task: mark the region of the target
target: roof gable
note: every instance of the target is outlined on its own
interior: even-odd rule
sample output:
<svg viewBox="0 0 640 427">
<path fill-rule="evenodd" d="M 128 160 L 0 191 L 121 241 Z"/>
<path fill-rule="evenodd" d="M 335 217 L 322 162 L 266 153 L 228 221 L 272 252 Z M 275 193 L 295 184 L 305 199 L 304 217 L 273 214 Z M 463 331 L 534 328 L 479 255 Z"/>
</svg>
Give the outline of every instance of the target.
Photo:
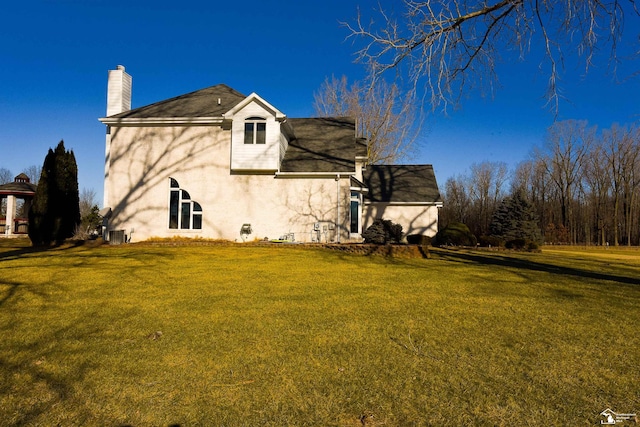
<svg viewBox="0 0 640 427">
<path fill-rule="evenodd" d="M 213 117 L 220 117 L 246 98 L 244 95 L 224 84 L 219 84 L 145 106 L 111 116 L 111 118 L 128 119 L 171 118 L 190 118 Z"/>
<path fill-rule="evenodd" d="M 235 114 L 254 101 L 256 103 L 266 110 L 271 114 L 278 120 L 282 120 L 286 118 L 286 116 L 276 108 L 258 95 L 254 92 L 231 108 L 231 109 L 223 114 L 225 119 L 232 119 Z"/>
<path fill-rule="evenodd" d="M 432 165 L 369 165 L 363 173 L 363 179 L 369 191 L 365 197 L 368 202 L 396 203 L 438 203 L 442 202 Z"/>
</svg>

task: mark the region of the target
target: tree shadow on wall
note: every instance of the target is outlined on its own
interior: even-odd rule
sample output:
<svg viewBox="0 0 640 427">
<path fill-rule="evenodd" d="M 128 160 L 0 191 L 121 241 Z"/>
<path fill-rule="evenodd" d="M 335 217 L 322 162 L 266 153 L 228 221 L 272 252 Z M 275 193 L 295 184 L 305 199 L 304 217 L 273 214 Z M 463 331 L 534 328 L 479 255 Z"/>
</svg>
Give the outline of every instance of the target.
<svg viewBox="0 0 640 427">
<path fill-rule="evenodd" d="M 168 182 L 168 178 L 176 174 L 183 175 L 188 172 L 207 180 L 206 169 L 224 170 L 225 163 L 215 164 L 210 162 L 212 150 L 223 142 L 217 138 L 219 127 L 213 126 L 188 126 L 165 128 L 163 133 L 159 133 L 157 128 L 138 128 L 132 136 L 120 135 L 123 128 L 112 127 L 112 143 L 110 152 L 105 161 L 111 174 L 119 173 L 118 180 L 119 188 L 110 190 L 117 194 L 117 199 L 111 207 L 115 221 L 109 225 L 112 229 L 126 228 L 132 223 L 139 223 L 143 218 L 167 214 L 167 209 L 164 198 L 144 206 L 136 202 L 143 200 L 149 189 L 161 186 L 163 181 Z"/>
</svg>

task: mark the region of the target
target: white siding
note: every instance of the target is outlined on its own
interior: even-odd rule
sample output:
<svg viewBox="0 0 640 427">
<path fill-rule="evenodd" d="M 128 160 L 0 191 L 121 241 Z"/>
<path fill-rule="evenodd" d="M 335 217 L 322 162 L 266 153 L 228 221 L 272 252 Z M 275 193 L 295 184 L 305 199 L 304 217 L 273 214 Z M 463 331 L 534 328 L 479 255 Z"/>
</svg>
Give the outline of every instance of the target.
<svg viewBox="0 0 640 427">
<path fill-rule="evenodd" d="M 280 145 L 279 150 L 280 148 L 279 156 L 278 171 L 285 154 L 289 143 L 288 139 L 285 134 L 281 132 L 280 135 Z"/>
<path fill-rule="evenodd" d="M 131 109 L 132 77 L 126 72 L 124 66 L 118 66 L 117 70 L 108 70 L 108 77 L 107 100 L 107 116 L 109 116 L 123 112 Z"/>
<path fill-rule="evenodd" d="M 233 118 L 231 140 L 232 145 L 231 154 L 231 169 L 235 171 L 266 171 L 273 172 L 279 169 L 281 137 L 280 124 L 271 113 L 255 102 L 252 102 L 236 113 Z M 266 119 L 266 144 L 244 144 L 244 130 L 245 120 L 251 117 L 262 117 Z"/>
</svg>

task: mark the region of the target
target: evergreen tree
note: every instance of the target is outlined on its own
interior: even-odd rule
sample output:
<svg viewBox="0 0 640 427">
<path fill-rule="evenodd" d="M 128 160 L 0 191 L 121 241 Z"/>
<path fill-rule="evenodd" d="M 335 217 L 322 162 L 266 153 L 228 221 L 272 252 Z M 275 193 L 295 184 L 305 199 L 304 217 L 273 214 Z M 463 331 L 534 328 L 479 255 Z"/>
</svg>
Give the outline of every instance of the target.
<svg viewBox="0 0 640 427">
<path fill-rule="evenodd" d="M 50 149 L 45 159 L 31 210 L 29 214 L 29 236 L 33 245 L 48 245 L 54 242 L 59 245 L 67 238 L 72 237 L 77 226 L 80 222 L 79 197 L 77 174 L 77 166 L 74 153 L 65 149 L 63 140 L 54 150 Z"/>
<path fill-rule="evenodd" d="M 52 191 L 51 186 L 55 160 L 53 150 L 49 149 L 48 153 L 45 158 L 31 208 L 29 212 L 29 226 L 28 233 L 31 241 L 34 246 L 46 244 L 50 243 L 52 239 L 52 232 L 51 215 L 49 215 L 50 208 L 49 205 Z"/>
<path fill-rule="evenodd" d="M 396 224 L 389 220 L 380 219 L 376 219 L 362 234 L 365 243 L 378 244 L 399 243 L 402 238 L 402 225 Z"/>
<path fill-rule="evenodd" d="M 457 222 L 451 222 L 444 228 L 438 231 L 432 243 L 436 246 L 466 246 L 475 247 L 477 243 L 477 237 L 470 231 L 469 227 L 465 224 Z"/>
<path fill-rule="evenodd" d="M 65 239 L 73 236 L 81 219 L 79 205 L 79 195 L 76 160 L 73 151 L 66 151 L 62 140 L 55 149 L 56 161 L 56 181 L 59 201 L 55 218 L 56 226 L 54 237 L 58 244 L 62 243 Z"/>
<path fill-rule="evenodd" d="M 493 216 L 490 226 L 491 235 L 505 241 L 517 239 L 523 239 L 532 241 L 536 243 L 540 241 L 540 231 L 537 224 L 538 223 L 537 216 L 533 207 L 526 199 L 522 190 L 517 190 L 511 197 L 507 197 L 501 202 Z"/>
</svg>

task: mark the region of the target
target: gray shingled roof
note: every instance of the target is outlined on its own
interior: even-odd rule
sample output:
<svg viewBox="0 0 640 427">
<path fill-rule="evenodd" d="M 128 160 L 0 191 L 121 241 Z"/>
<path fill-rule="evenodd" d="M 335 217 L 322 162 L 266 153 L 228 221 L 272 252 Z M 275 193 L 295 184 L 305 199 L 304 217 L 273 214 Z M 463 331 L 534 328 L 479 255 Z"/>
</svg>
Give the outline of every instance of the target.
<svg viewBox="0 0 640 427">
<path fill-rule="evenodd" d="M 36 190 L 36 185 L 31 183 L 25 182 L 11 182 L 1 185 L 0 186 L 0 194 L 7 195 L 7 194 L 20 195 L 34 195 Z"/>
<path fill-rule="evenodd" d="M 117 118 L 160 118 L 205 117 L 218 117 L 230 110 L 241 101 L 246 98 L 246 96 L 223 84 L 219 84 L 142 107 L 111 116 Z M 217 103 L 220 98 L 220 105 Z"/>
<path fill-rule="evenodd" d="M 432 165 L 369 165 L 363 173 L 363 180 L 369 190 L 365 195 L 365 200 L 372 202 L 403 203 L 431 203 L 442 202 Z"/>
<path fill-rule="evenodd" d="M 363 157 L 368 157 L 367 140 L 368 139 L 360 137 L 356 139 L 356 156 Z"/>
<path fill-rule="evenodd" d="M 367 156 L 366 140 L 355 137 L 355 121 L 350 118 L 293 118 L 286 121 L 293 133 L 280 168 L 281 172 L 312 173 L 354 173 L 356 156 Z M 431 165 L 396 165 L 390 166 L 370 165 L 364 173 L 364 183 L 369 190 L 365 197 L 369 202 L 430 203 L 442 201 Z M 220 84 L 111 116 L 115 118 L 161 118 L 218 117 L 230 110 L 247 97 L 224 84 Z M 0 186 L 2 190 L 14 189 L 16 182 Z"/>
<path fill-rule="evenodd" d="M 281 165 L 281 172 L 327 172 L 334 173 L 342 172 L 349 173 L 354 171 L 356 154 L 361 151 L 355 136 L 355 121 L 350 118 L 296 118 L 287 120 L 293 131 L 294 137 L 290 142 Z"/>
</svg>

